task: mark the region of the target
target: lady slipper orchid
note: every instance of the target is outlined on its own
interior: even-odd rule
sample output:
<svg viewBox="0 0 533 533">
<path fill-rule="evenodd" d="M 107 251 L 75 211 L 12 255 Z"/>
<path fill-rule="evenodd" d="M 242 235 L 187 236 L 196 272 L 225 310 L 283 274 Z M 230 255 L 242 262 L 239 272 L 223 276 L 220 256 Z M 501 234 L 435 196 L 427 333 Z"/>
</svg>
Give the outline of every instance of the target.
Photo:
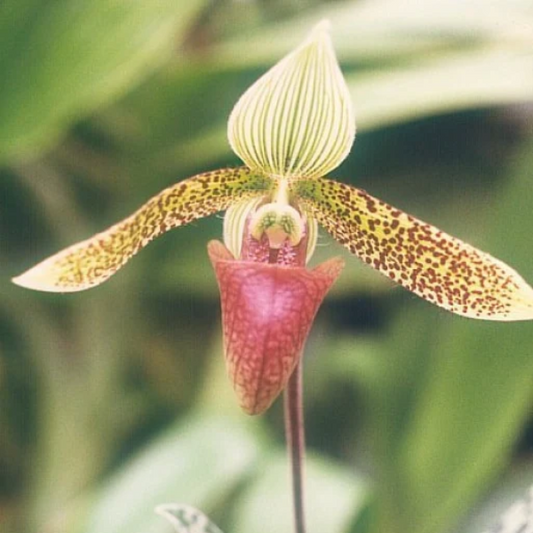
<svg viewBox="0 0 533 533">
<path fill-rule="evenodd" d="M 151 240 L 169 230 L 226 209 L 223 244 L 212 241 L 208 247 L 221 292 L 225 349 L 228 371 L 245 412 L 262 413 L 281 392 L 296 367 L 308 333 L 320 303 L 342 268 L 342 260 L 333 259 L 309 271 L 304 267 L 314 250 L 318 222 L 340 243 L 366 263 L 424 299 L 457 314 L 478 319 L 507 321 L 533 319 L 533 289 L 509 266 L 487 254 L 355 188 L 323 177 L 345 160 L 355 138 L 355 123 L 348 89 L 337 62 L 325 21 L 314 29 L 306 40 L 252 85 L 239 100 L 231 114 L 228 126 L 229 143 L 246 166 L 203 173 L 175 184 L 151 199 L 130 217 L 91 238 L 59 252 L 12 280 L 31 289 L 58 292 L 80 291 L 98 285 L 110 277 Z"/>
<path fill-rule="evenodd" d="M 318 308 L 345 264 L 340 258 L 332 259 L 309 271 L 306 267 L 316 245 L 317 223 L 324 227 L 335 239 L 363 261 L 422 298 L 456 314 L 479 319 L 507 321 L 533 319 L 533 289 L 513 269 L 489 255 L 353 187 L 323 177 L 344 161 L 354 141 L 355 123 L 350 98 L 330 40 L 327 22 L 320 23 L 305 41 L 253 84 L 239 100 L 229 118 L 228 135 L 231 146 L 246 166 L 203 173 L 180 182 L 152 198 L 134 214 L 114 226 L 47 259 L 13 280 L 18 285 L 44 291 L 69 292 L 87 289 L 105 281 L 154 238 L 171 229 L 226 209 L 223 244 L 215 240 L 207 246 L 221 292 L 224 347 L 228 372 L 243 410 L 251 415 L 265 411 L 284 388 L 287 436 L 292 465 L 296 533 L 305 533 L 302 468 L 304 444 L 301 398 L 301 352 Z"/>
</svg>

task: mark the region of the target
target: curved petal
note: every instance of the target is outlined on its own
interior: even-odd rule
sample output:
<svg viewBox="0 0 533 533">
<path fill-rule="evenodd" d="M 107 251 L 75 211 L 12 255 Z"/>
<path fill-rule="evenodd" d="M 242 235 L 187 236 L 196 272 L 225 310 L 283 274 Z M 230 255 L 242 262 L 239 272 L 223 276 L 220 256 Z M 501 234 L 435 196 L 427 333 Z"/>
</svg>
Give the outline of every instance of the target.
<svg viewBox="0 0 533 533">
<path fill-rule="evenodd" d="M 131 216 L 89 239 L 73 245 L 43 261 L 11 281 L 17 284 L 32 289 L 53 292 L 72 292 L 84 290 L 104 282 L 130 259 L 134 255 L 156 237 L 169 230 L 225 209 L 237 198 L 244 198 L 264 194 L 270 183 L 264 178 L 258 177 L 245 167 L 234 169 L 223 169 L 200 174 L 171 186 L 152 198 Z"/>
<path fill-rule="evenodd" d="M 223 233 L 223 240 L 225 245 L 235 258 L 240 258 L 247 220 L 250 214 L 256 210 L 262 199 L 260 198 L 253 198 L 255 199 L 240 201 L 232 204 L 227 210 L 224 216 Z"/>
<path fill-rule="evenodd" d="M 327 292 L 342 270 L 345 262 L 339 258 L 333 258 L 310 271 L 302 267 L 291 267 L 248 261 L 236 261 L 223 244 L 217 241 L 211 241 L 208 246 L 208 252 L 216 274 L 221 294 L 222 316 L 226 363 L 227 369 L 243 410 L 249 414 L 260 414 L 266 410 L 285 387 L 300 358 L 304 344 L 318 309 Z"/>
<path fill-rule="evenodd" d="M 300 202 L 336 240 L 365 262 L 421 297 L 454 313 L 473 318 L 506 321 L 533 319 L 533 290 L 516 271 L 499 260 L 369 195 L 364 191 L 330 180 L 298 182 L 294 186 L 301 198 Z"/>
<path fill-rule="evenodd" d="M 228 138 L 233 149 L 249 167 L 270 175 L 312 178 L 322 176 L 338 166 L 346 157 L 352 146 L 355 134 L 355 124 L 350 95 L 338 64 L 328 31 L 328 23 L 324 21 L 317 26 L 305 42 L 279 62 L 249 88 L 237 103 L 230 116 L 228 127 Z"/>
</svg>

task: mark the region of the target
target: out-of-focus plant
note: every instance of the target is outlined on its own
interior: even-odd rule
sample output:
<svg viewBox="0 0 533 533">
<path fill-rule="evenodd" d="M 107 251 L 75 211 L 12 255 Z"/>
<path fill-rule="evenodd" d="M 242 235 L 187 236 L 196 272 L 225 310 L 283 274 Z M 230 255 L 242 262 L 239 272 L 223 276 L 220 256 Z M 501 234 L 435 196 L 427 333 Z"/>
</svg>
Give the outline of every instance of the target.
<svg viewBox="0 0 533 533">
<path fill-rule="evenodd" d="M 105 0 L 83 3 L 61 0 L 48 3 L 37 0 L 13 1 L 9 0 L 0 4 L 0 72 L 4 73 L 0 91 L 0 161 L 6 161 L 50 147 L 65 126 L 75 117 L 88 112 L 119 95 L 168 59 L 171 51 L 171 43 L 201 9 L 206 0 L 139 2 L 128 3 Z"/>
<path fill-rule="evenodd" d="M 527 242 L 533 222 L 531 115 L 533 61 L 530 1 L 430 0 L 423 3 L 404 0 L 271 2 L 117 2 L 102 0 L 83 7 L 71 1 L 9 0 L 0 3 L 1 132 L 0 209 L 0 488 L 0 531 L 45 530 L 100 533 L 169 531 L 151 512 L 159 501 L 186 501 L 207 512 L 225 531 L 255 533 L 291 530 L 278 404 L 264 418 L 235 417 L 221 366 L 216 287 L 202 243 L 219 235 L 219 221 L 206 219 L 151 245 L 123 274 L 101 289 L 64 298 L 34 296 L 9 285 L 9 278 L 39 256 L 95 232 L 181 176 L 236 163 L 227 149 L 225 126 L 234 98 L 320 18 L 330 18 L 349 89 L 357 108 L 359 136 L 354 153 L 337 172 L 342 180 L 367 189 L 508 260 L 529 280 L 533 274 Z M 386 280 L 353 260 L 330 292 L 307 344 L 305 371 L 309 454 L 306 466 L 309 531 L 447 532 L 491 487 L 510 462 L 527 478 L 528 432 L 515 447 L 529 415 L 533 388 L 532 333 L 527 324 L 475 323 L 428 310 L 426 304 L 390 287 Z M 314 256 L 320 261 L 342 251 L 321 235 Z M 482 527 L 463 527 L 459 533 L 480 532 L 490 521 Z"/>
<path fill-rule="evenodd" d="M 487 533 L 517 533 L 522 532 L 526 533 L 533 530 L 533 490 L 531 487 L 526 495 L 526 496 L 515 502 L 507 509 L 500 519 Z"/>
<path fill-rule="evenodd" d="M 353 142 L 355 127 L 349 94 L 336 60 L 325 22 L 316 27 L 309 39 L 270 70 L 242 96 L 230 116 L 228 132 L 231 145 L 248 166 L 236 169 L 225 169 L 198 175 L 160 193 L 127 219 L 92 238 L 72 246 L 42 262 L 13 280 L 22 287 L 53 292 L 72 292 L 86 289 L 104 282 L 150 241 L 168 230 L 225 209 L 225 245 L 213 241 L 208 248 L 221 291 L 225 353 L 228 372 L 245 413 L 262 414 L 286 387 L 285 408 L 287 437 L 293 468 L 296 533 L 306 532 L 303 507 L 303 434 L 301 360 L 303 347 L 320 303 L 342 269 L 343 261 L 333 259 L 308 272 L 304 266 L 315 250 L 317 220 L 336 240 L 373 267 L 425 299 L 455 313 L 473 318 L 505 321 L 533 319 L 533 290 L 515 271 L 497 259 L 354 188 L 322 178 L 344 160 Z"/>
<path fill-rule="evenodd" d="M 186 504 L 161 504 L 156 508 L 156 512 L 167 519 L 172 525 L 177 533 L 222 533 L 220 529 L 214 524 L 199 510 Z"/>
</svg>

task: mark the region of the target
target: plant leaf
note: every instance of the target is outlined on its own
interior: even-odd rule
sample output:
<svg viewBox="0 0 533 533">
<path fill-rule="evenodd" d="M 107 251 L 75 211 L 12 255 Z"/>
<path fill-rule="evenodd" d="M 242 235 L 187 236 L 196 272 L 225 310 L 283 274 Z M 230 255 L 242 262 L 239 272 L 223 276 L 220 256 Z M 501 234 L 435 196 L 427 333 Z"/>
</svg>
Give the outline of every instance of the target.
<svg viewBox="0 0 533 533">
<path fill-rule="evenodd" d="M 308 533 L 322 533 L 326 532 L 343 533 L 349 531 L 352 524 L 369 503 L 369 492 L 363 481 L 348 469 L 309 454 L 306 460 L 305 476 L 306 480 L 305 491 L 305 503 Z M 288 480 L 289 467 L 285 453 L 276 453 L 266 457 L 260 474 L 245 491 L 236 506 L 235 521 L 231 530 L 237 532 L 258 533 L 288 532 L 293 530 L 293 511 Z"/>
<path fill-rule="evenodd" d="M 177 533 L 222 533 L 222 531 L 203 513 L 197 509 L 187 504 L 163 504 L 157 506 L 155 510 L 161 516 L 167 519 L 173 526 Z"/>
<path fill-rule="evenodd" d="M 88 2 L 25 0 L 4 0 L 0 5 L 0 70 L 2 77 L 0 88 L 0 161 L 28 153 L 48 146 L 66 125 L 76 117 L 115 97 L 171 56 L 174 42 L 185 30 L 206 0 L 188 0 L 182 3 L 171 0 L 159 0 L 152 2 L 127 2 L 116 0 L 92 0 Z"/>
<path fill-rule="evenodd" d="M 399 63 L 430 57 L 438 57 L 441 52 L 469 52 L 499 44 L 504 46 L 517 45 L 526 53 L 530 50 L 533 39 L 531 31 L 532 16 L 530 0 L 494 0 L 489 4 L 480 0 L 452 0 L 445 2 L 438 0 L 428 0 L 422 3 L 410 0 L 374 0 L 370 2 L 340 2 L 318 5 L 314 8 L 301 13 L 299 17 L 277 20 L 275 24 L 264 24 L 260 28 L 252 27 L 240 32 L 232 32 L 229 38 L 214 48 L 215 62 L 219 65 L 238 66 L 245 68 L 267 65 L 297 43 L 296 36 L 313 25 L 315 21 L 327 17 L 334 29 L 335 47 L 342 61 L 360 62 L 364 68 L 370 63 L 397 69 L 404 67 Z"/>
<path fill-rule="evenodd" d="M 84 533 L 151 533 L 168 532 L 168 524 L 154 515 L 153 510 L 162 501 L 168 501 L 172 499 L 185 500 L 202 509 L 210 509 L 231 495 L 235 489 L 250 473 L 259 459 L 263 449 L 262 437 L 253 430 L 254 425 L 249 422 L 245 425 L 243 417 L 202 416 L 196 413 L 194 417 L 183 420 L 150 445 L 117 473 L 101 491 L 83 526 L 78 530 Z"/>
</svg>

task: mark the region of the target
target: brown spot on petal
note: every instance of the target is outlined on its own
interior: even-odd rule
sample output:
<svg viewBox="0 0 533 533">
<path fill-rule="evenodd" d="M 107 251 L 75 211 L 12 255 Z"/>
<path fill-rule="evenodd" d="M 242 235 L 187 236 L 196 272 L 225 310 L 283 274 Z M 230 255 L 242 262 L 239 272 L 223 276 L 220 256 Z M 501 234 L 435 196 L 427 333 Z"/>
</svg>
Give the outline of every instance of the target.
<svg viewBox="0 0 533 533">
<path fill-rule="evenodd" d="M 293 192 L 300 197 L 299 202 L 335 239 L 368 264 L 423 298 L 455 313 L 473 318 L 504 321 L 533 319 L 533 290 L 516 271 L 499 260 L 480 250 L 371 196 L 364 191 L 331 180 L 318 179 L 295 182 Z M 340 216 L 336 215 L 341 206 L 347 214 Z"/>
<path fill-rule="evenodd" d="M 227 209 L 236 199 L 252 198 L 264 194 L 270 185 L 270 180 L 256 175 L 244 167 L 230 169 L 222 169 L 197 175 L 173 185 L 152 198 L 131 216 L 89 239 L 73 245 L 43 261 L 13 280 L 17 284 L 31 289 L 55 292 L 70 292 L 84 290 L 104 282 L 141 249 L 154 239 L 163 233 L 219 211 Z"/>
</svg>

